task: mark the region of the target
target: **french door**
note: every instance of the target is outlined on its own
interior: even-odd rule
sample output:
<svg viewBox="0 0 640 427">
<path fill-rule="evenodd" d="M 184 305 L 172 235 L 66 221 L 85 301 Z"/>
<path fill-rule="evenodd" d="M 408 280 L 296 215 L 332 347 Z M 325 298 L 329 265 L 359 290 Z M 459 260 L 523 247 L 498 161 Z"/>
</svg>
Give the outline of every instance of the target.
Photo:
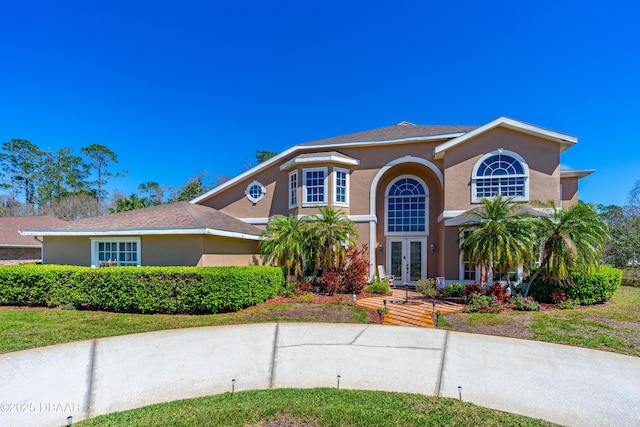
<svg viewBox="0 0 640 427">
<path fill-rule="evenodd" d="M 388 238 L 387 243 L 387 271 L 394 276 L 394 281 L 396 286 L 404 285 L 405 283 L 413 285 L 422 278 L 426 277 L 426 238 Z"/>
</svg>

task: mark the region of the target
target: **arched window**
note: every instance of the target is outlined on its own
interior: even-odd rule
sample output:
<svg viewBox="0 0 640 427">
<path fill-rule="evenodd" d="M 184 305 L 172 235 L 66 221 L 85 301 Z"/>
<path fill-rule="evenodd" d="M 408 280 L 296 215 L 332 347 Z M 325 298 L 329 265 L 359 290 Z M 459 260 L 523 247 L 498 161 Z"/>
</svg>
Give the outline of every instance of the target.
<svg viewBox="0 0 640 427">
<path fill-rule="evenodd" d="M 515 201 L 529 201 L 529 170 L 527 165 L 523 158 L 515 153 L 500 149 L 482 157 L 475 166 L 472 175 L 472 203 L 479 203 L 482 198 L 489 198 L 501 195 L 508 197 L 514 197 Z"/>
<path fill-rule="evenodd" d="M 427 233 L 428 195 L 424 184 L 418 180 L 412 177 L 402 177 L 391 184 L 387 192 L 386 202 L 387 214 L 387 233 L 396 233 L 400 234 L 413 233 Z"/>
</svg>

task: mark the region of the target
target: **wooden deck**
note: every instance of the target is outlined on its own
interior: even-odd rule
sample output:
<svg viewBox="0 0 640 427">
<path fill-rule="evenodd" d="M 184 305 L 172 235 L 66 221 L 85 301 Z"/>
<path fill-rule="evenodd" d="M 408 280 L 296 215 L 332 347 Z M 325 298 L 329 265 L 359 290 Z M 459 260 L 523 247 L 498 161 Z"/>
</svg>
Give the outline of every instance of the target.
<svg viewBox="0 0 640 427">
<path fill-rule="evenodd" d="M 435 308 L 431 301 L 422 299 L 420 294 L 413 292 L 409 292 L 408 304 L 405 291 L 394 290 L 392 295 L 371 297 L 357 300 L 356 306 L 375 310 L 386 307 L 384 303 L 386 299 L 388 312 L 384 317 L 384 324 L 407 326 L 435 327 L 435 312 L 439 311 L 445 313 L 459 312 L 463 310 L 464 306 L 459 304 L 442 300 L 436 300 Z"/>
</svg>

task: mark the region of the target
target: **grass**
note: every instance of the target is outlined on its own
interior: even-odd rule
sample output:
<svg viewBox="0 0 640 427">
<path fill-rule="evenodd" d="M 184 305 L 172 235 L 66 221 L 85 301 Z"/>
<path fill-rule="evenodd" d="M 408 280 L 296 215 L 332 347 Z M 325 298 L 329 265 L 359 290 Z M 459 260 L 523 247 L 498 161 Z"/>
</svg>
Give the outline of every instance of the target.
<svg viewBox="0 0 640 427">
<path fill-rule="evenodd" d="M 517 415 L 500 412 L 452 399 L 430 397 L 422 395 L 373 391 L 341 390 L 323 388 L 302 390 L 284 389 L 240 392 L 172 402 L 102 416 L 76 424 L 80 426 L 207 426 L 214 425 L 237 426 L 285 426 L 289 427 L 330 426 L 479 426 L 550 426 L 554 424 Z"/>
<path fill-rule="evenodd" d="M 445 316 L 446 329 L 515 337 L 584 347 L 615 352 L 640 357 L 640 287 L 622 286 L 608 304 L 589 307 L 579 307 L 569 310 L 557 310 L 541 312 L 515 312 L 496 314 L 449 314 Z"/>
<path fill-rule="evenodd" d="M 209 315 L 151 315 L 69 310 L 34 308 L 29 309 L 0 307 L 0 353 L 22 350 L 30 348 L 81 340 L 160 330 L 208 326 L 283 321 L 292 322 L 324 322 L 369 323 L 368 313 L 362 309 L 332 304 L 282 303 L 284 304 L 263 305 L 233 313 Z"/>
<path fill-rule="evenodd" d="M 233 313 L 210 315 L 148 315 L 49 309 L 30 309 L 0 308 L 0 353 L 79 340 L 159 330 L 207 326 L 281 321 L 286 322 L 320 322 L 369 323 L 369 312 L 342 304 L 327 304 L 294 302 L 259 306 Z M 615 352 L 640 357 L 640 287 L 622 286 L 608 304 L 590 307 L 579 307 L 569 310 L 558 310 L 539 312 L 506 312 L 498 314 L 467 313 L 442 315 L 439 320 L 439 327 L 448 330 L 506 336 L 579 346 Z"/>
</svg>

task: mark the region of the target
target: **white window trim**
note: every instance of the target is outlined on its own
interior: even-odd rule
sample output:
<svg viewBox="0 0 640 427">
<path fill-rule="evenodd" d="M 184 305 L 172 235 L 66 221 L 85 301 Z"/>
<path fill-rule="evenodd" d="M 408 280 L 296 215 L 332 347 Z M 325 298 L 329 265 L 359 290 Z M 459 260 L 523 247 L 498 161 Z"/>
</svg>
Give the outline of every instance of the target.
<svg viewBox="0 0 640 427">
<path fill-rule="evenodd" d="M 302 205 L 303 207 L 324 206 L 328 205 L 328 167 L 317 167 L 315 168 L 306 168 L 302 169 L 302 180 L 303 196 Z M 307 177 L 306 176 L 308 172 L 313 172 L 316 171 L 324 171 L 324 200 L 321 202 L 307 202 L 307 184 L 306 186 Z"/>
<path fill-rule="evenodd" d="M 294 209 L 298 207 L 298 196 L 299 180 L 298 171 L 296 170 L 288 173 L 288 194 L 289 208 Z M 295 178 L 296 183 L 295 192 L 296 193 L 292 193 L 292 179 Z M 295 201 L 294 199 L 295 196 Z"/>
<path fill-rule="evenodd" d="M 420 236 L 429 235 L 430 209 L 430 197 L 429 188 L 424 181 L 417 176 L 409 174 L 405 174 L 396 177 L 389 183 L 384 192 L 384 210 L 385 214 L 384 233 L 385 236 Z M 388 219 L 389 215 L 388 210 L 388 192 L 392 185 L 397 181 L 404 178 L 409 178 L 414 179 L 422 185 L 425 190 L 425 231 L 409 232 L 388 232 Z"/>
<path fill-rule="evenodd" d="M 333 201 L 335 206 L 349 207 L 350 180 L 350 170 L 342 168 L 333 168 Z M 337 194 L 338 184 L 338 177 L 337 179 L 338 172 L 345 172 L 345 202 L 341 202 L 337 200 L 338 192 Z"/>
<path fill-rule="evenodd" d="M 464 254 L 460 249 L 459 254 L 459 281 L 464 284 L 469 284 L 481 279 L 481 275 L 480 266 L 476 265 L 475 273 L 476 275 L 476 280 L 464 280 L 464 273 L 465 270 L 464 265 Z M 459 243 L 460 248 L 464 240 L 464 230 L 460 228 L 459 233 Z"/>
<path fill-rule="evenodd" d="M 252 202 L 252 203 L 256 203 L 260 201 L 264 196 L 266 194 L 266 190 L 263 184 L 256 180 L 254 180 L 246 187 L 245 192 L 246 197 L 247 196 L 248 200 Z M 255 186 L 259 186 L 261 190 L 261 194 L 257 197 L 252 196 L 250 192 L 250 189 Z"/>
<path fill-rule="evenodd" d="M 475 204 L 480 203 L 482 198 L 477 198 L 477 189 L 476 184 L 478 179 L 487 179 L 491 177 L 480 177 L 476 175 L 480 166 L 485 160 L 495 155 L 504 154 L 514 158 L 522 165 L 524 174 L 520 175 L 508 175 L 504 177 L 511 177 L 515 178 L 524 177 L 524 196 L 520 196 L 514 197 L 513 201 L 522 202 L 529 201 L 529 183 L 530 173 L 528 165 L 522 156 L 512 151 L 500 148 L 498 149 L 486 154 L 479 159 L 474 166 L 471 177 L 471 203 Z"/>
<path fill-rule="evenodd" d="M 99 267 L 98 246 L 99 242 L 114 242 L 118 243 L 125 242 L 136 242 L 136 250 L 137 266 L 141 266 L 141 241 L 140 237 L 125 237 L 116 236 L 112 237 L 91 238 L 91 267 L 95 268 Z"/>
</svg>

